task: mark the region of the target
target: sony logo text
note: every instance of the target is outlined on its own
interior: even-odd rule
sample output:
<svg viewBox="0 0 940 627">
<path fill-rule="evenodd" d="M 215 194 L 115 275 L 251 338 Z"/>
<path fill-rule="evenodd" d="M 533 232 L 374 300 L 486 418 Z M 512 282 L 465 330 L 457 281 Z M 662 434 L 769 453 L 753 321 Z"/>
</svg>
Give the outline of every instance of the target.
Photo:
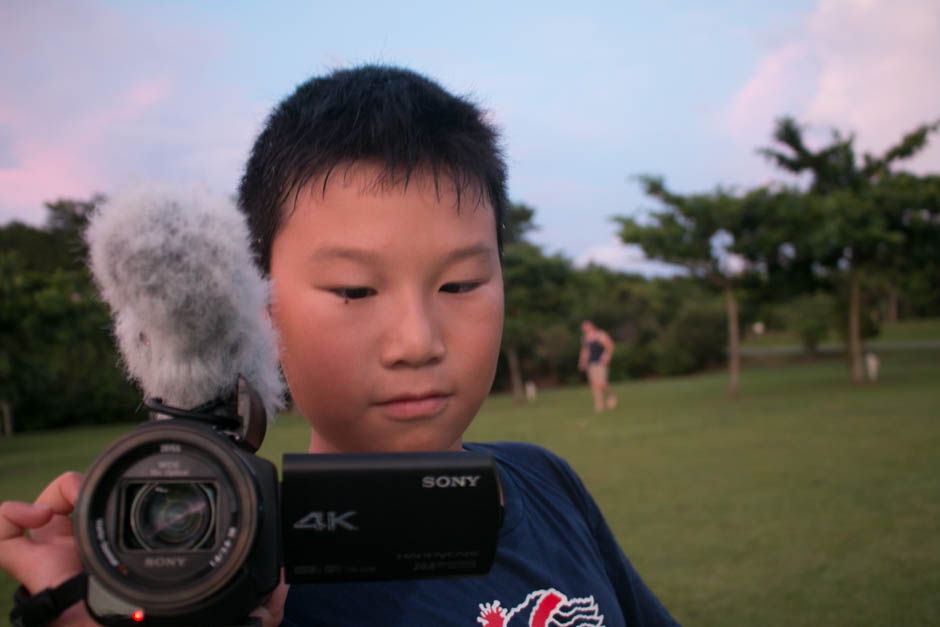
<svg viewBox="0 0 940 627">
<path fill-rule="evenodd" d="M 150 568 L 181 567 L 185 565 L 187 558 L 183 557 L 147 557 L 144 561 L 144 567 Z"/>
<path fill-rule="evenodd" d="M 448 476 L 443 475 L 439 476 L 426 476 L 422 478 L 422 488 L 453 488 L 476 487 L 480 477 L 479 475 L 472 476 L 468 475 L 460 476 Z"/>
</svg>

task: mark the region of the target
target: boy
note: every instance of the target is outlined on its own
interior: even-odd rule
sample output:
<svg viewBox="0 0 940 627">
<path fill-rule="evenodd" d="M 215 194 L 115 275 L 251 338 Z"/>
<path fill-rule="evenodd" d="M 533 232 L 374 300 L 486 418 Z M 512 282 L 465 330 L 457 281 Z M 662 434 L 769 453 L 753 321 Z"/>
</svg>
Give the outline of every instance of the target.
<svg viewBox="0 0 940 627">
<path fill-rule="evenodd" d="M 293 586 L 284 605 L 282 586 L 258 613 L 267 625 L 277 624 L 283 608 L 283 625 L 480 625 L 491 627 L 522 625 L 675 625 L 626 560 L 590 496 L 568 464 L 545 450 L 528 444 L 464 444 L 461 437 L 489 392 L 499 351 L 503 311 L 500 226 L 506 208 L 505 169 L 493 132 L 475 107 L 416 74 L 400 69 L 369 66 L 338 72 L 305 83 L 275 109 L 254 146 L 240 188 L 239 204 L 248 219 L 255 256 L 272 281 L 271 315 L 280 336 L 280 361 L 296 406 L 311 424 L 310 453 L 481 449 L 496 458 L 504 490 L 506 516 L 492 573 L 478 578 Z M 37 500 L 52 510 L 12 502 L 0 505 L 0 566 L 23 582 L 33 595 L 79 571 L 66 520 L 77 491 L 77 475 L 63 475 Z M 86 617 L 77 605 L 62 620 L 72 625 Z M 35 563 L 50 564 L 41 574 Z"/>
</svg>

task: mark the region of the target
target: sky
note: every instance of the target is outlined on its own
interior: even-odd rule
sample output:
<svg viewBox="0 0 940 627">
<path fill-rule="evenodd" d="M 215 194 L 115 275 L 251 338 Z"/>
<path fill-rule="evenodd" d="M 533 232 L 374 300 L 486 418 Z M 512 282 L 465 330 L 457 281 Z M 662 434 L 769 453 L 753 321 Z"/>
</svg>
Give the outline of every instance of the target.
<svg viewBox="0 0 940 627">
<path fill-rule="evenodd" d="M 533 206 L 538 229 L 529 238 L 579 265 L 593 261 L 618 269 L 654 275 L 667 270 L 618 240 L 612 216 L 641 216 L 656 205 L 639 190 L 637 174 L 661 175 L 675 192 L 707 192 L 719 186 L 743 189 L 784 179 L 755 150 L 769 145 L 775 119 L 788 114 L 806 126 L 810 144 L 825 142 L 833 128 L 856 133 L 856 149 L 879 153 L 919 124 L 940 119 L 940 3 L 936 0 L 795 0 L 761 3 L 747 0 L 479 1 L 465 3 L 350 1 L 341 3 L 208 1 L 4 0 L 0 3 L 0 224 L 16 220 L 40 226 L 46 217 L 44 202 L 65 198 L 83 199 L 143 180 L 183 185 L 203 184 L 220 193 L 234 193 L 251 145 L 271 108 L 311 76 L 367 62 L 406 66 L 477 102 L 501 131 L 509 170 L 510 200 Z M 940 172 L 940 135 L 904 168 L 919 172 Z"/>
</svg>

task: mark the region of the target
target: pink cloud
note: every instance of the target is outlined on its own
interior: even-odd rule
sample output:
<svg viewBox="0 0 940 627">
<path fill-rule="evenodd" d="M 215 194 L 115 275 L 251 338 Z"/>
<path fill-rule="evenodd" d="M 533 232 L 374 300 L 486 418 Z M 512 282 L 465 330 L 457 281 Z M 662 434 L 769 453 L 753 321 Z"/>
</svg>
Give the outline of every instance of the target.
<svg viewBox="0 0 940 627">
<path fill-rule="evenodd" d="M 86 197 L 97 191 L 105 193 L 131 180 L 149 178 L 206 183 L 224 193 L 234 189 L 240 166 L 262 114 L 246 101 L 238 87 L 226 88 L 212 82 L 213 66 L 226 44 L 210 31 L 151 16 L 124 14 L 119 4 L 52 2 L 0 4 L 0 58 L 14 60 L 0 66 L 0 137 L 3 161 L 0 165 L 0 223 L 15 218 L 39 224 L 44 218 L 43 202 L 61 197 Z"/>
<path fill-rule="evenodd" d="M 45 211 L 41 203 L 63 197 L 86 198 L 96 191 L 88 182 L 100 178 L 99 172 L 80 155 L 63 151 L 41 144 L 31 144 L 27 142 L 17 145 L 18 162 L 15 168 L 0 169 L 0 186 L 3 204 L 23 208 L 14 216 L 20 220 L 35 224 L 41 223 L 45 218 Z M 11 219 L 14 215 L 0 215 L 0 220 Z"/>
<path fill-rule="evenodd" d="M 4 209 L 14 208 L 20 219 L 36 224 L 42 222 L 45 217 L 43 202 L 61 197 L 87 197 L 96 192 L 104 190 L 109 181 L 101 159 L 109 130 L 122 123 L 134 123 L 166 95 L 168 89 L 165 82 L 152 80 L 132 85 L 113 102 L 83 113 L 77 113 L 66 123 L 53 128 L 55 136 L 48 132 L 22 133 L 27 129 L 42 129 L 46 122 L 40 117 L 23 110 L 15 111 L 9 109 L 0 111 L 0 120 L 4 125 L 22 131 L 15 135 L 10 148 L 14 163 L 12 167 L 0 169 L 0 202 Z M 0 221 L 13 216 L 0 215 Z"/>
<path fill-rule="evenodd" d="M 170 91 L 166 79 L 150 79 L 150 80 L 136 84 L 125 94 L 125 103 L 132 111 L 136 111 L 148 108 L 166 99 L 169 92 Z"/>
<path fill-rule="evenodd" d="M 755 133 L 767 133 L 775 116 L 795 107 L 800 109 L 803 104 L 799 101 L 805 98 L 794 86 L 805 81 L 805 77 L 814 71 L 812 54 L 804 42 L 795 41 L 789 43 L 774 51 L 762 60 L 756 73 L 735 95 L 730 109 L 728 129 L 733 136 L 750 140 Z"/>
<path fill-rule="evenodd" d="M 933 0 L 821 0 L 796 34 L 768 54 L 749 81 L 736 93 L 724 120 L 729 135 L 747 146 L 767 145 L 775 117 L 787 114 L 821 129 L 835 128 L 856 132 L 858 151 L 882 152 L 905 133 L 922 123 L 940 118 L 940 83 L 937 79 L 936 59 L 940 59 L 940 4 Z M 935 135 L 927 149 L 907 164 L 914 171 L 940 170 L 940 137 Z"/>
</svg>

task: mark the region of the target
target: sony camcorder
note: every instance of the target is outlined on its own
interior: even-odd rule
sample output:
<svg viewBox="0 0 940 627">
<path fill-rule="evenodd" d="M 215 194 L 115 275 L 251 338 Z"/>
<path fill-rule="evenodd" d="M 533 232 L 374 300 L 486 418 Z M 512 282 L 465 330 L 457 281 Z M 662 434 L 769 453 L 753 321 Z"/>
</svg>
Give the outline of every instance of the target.
<svg viewBox="0 0 940 627">
<path fill-rule="evenodd" d="M 86 605 L 93 617 L 104 625 L 250 625 L 249 615 L 277 586 L 282 565 L 288 584 L 483 575 L 492 566 L 502 514 L 501 491 L 495 463 L 488 455 L 471 452 L 319 455 L 284 455 L 280 484 L 274 464 L 254 454 L 263 439 L 267 421 L 257 396 L 246 382 L 240 379 L 236 396 L 228 401 L 186 411 L 146 401 L 156 417 L 110 445 L 90 467 L 81 490 L 74 518 L 76 543 L 88 577 Z"/>
</svg>

